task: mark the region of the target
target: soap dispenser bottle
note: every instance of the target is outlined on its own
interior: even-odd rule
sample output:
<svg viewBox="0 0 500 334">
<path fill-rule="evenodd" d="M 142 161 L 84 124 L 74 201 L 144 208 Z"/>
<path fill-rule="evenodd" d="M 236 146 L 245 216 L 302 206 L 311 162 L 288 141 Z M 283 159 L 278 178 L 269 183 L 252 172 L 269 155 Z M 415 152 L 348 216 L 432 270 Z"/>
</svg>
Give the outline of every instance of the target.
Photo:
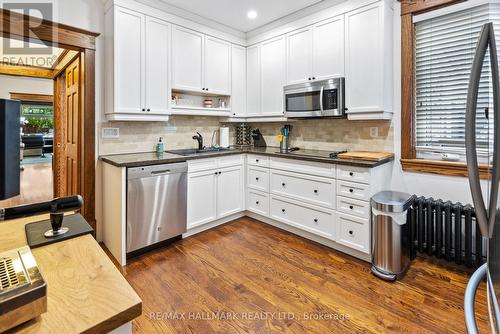
<svg viewBox="0 0 500 334">
<path fill-rule="evenodd" d="M 158 142 L 156 146 L 156 152 L 159 153 L 163 153 L 164 151 L 164 146 L 163 139 L 164 138 L 160 137 Z"/>
</svg>

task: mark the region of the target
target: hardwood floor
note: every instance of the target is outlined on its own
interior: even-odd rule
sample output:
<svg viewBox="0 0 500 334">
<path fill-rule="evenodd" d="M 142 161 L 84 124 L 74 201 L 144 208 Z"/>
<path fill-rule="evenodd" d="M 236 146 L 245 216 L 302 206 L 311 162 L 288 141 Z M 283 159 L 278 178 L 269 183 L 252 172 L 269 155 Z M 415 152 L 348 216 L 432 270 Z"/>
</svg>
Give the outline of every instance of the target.
<svg viewBox="0 0 500 334">
<path fill-rule="evenodd" d="M 24 171 L 21 172 L 20 187 L 20 195 L 6 200 L 0 201 L 0 208 L 45 201 L 52 200 L 53 198 L 53 182 L 52 163 L 47 163 L 24 165 Z"/>
<path fill-rule="evenodd" d="M 371 275 L 369 264 L 294 235 L 248 218 L 243 218 L 189 238 L 131 261 L 123 270 L 124 275 L 143 300 L 143 315 L 133 322 L 134 333 L 358 333 L 466 333 L 463 314 L 463 297 L 469 274 L 442 268 L 421 258 L 414 261 L 403 280 L 393 283 L 380 280 Z M 480 332 L 487 332 L 486 293 L 484 283 L 478 293 L 476 305 Z"/>
</svg>

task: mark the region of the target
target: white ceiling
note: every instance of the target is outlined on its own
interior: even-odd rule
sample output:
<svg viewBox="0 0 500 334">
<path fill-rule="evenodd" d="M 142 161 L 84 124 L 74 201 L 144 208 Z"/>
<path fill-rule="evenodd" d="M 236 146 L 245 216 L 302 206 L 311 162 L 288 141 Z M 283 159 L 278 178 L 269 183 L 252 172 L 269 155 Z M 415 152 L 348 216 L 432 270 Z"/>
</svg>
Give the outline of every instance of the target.
<svg viewBox="0 0 500 334">
<path fill-rule="evenodd" d="M 188 11 L 198 15 L 212 20 L 243 32 L 248 32 L 294 12 L 322 1 L 324 0 L 209 0 L 160 0 L 166 3 Z M 251 10 L 255 10 L 259 16 L 253 20 L 248 18 L 247 13 Z"/>
</svg>

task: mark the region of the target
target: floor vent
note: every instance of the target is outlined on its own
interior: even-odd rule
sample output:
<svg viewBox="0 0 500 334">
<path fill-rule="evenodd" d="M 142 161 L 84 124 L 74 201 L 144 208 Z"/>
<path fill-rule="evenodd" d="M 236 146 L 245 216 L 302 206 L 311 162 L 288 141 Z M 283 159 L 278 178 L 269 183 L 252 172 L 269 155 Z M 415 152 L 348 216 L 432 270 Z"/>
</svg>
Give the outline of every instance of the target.
<svg viewBox="0 0 500 334">
<path fill-rule="evenodd" d="M 471 268 L 477 268 L 486 261 L 486 244 L 487 240 L 482 238 L 478 224 L 476 224 L 475 210 L 472 206 L 429 198 L 414 196 L 414 201 L 408 212 L 410 241 L 410 256 L 412 260 L 418 255 L 431 256 Z"/>
</svg>

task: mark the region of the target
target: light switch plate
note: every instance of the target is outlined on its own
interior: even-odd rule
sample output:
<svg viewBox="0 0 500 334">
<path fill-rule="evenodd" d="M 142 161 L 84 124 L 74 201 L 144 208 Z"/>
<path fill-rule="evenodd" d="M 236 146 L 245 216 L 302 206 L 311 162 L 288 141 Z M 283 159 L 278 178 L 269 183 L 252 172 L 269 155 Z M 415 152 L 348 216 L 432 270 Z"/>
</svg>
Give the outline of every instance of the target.
<svg viewBox="0 0 500 334">
<path fill-rule="evenodd" d="M 108 139 L 111 138 L 119 138 L 120 134 L 119 133 L 119 128 L 102 128 L 102 132 L 101 137 L 104 138 Z"/>
<path fill-rule="evenodd" d="M 370 130 L 370 137 L 374 138 L 378 137 L 378 127 L 371 127 Z"/>
</svg>

